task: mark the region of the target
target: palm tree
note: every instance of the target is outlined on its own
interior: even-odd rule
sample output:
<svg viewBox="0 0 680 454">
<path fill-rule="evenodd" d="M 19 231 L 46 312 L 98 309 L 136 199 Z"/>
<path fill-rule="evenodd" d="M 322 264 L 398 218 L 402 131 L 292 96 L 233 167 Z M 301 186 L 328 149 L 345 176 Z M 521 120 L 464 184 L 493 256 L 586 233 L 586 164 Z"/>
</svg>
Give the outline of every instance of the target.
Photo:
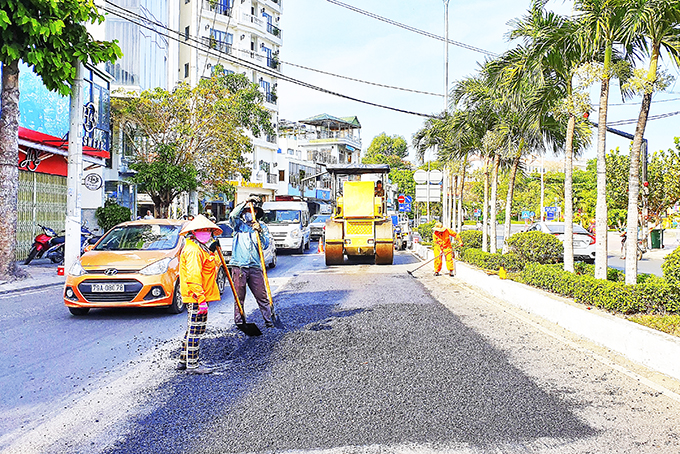
<svg viewBox="0 0 680 454">
<path fill-rule="evenodd" d="M 568 117 L 564 143 L 565 165 L 565 196 L 564 270 L 574 272 L 573 245 L 573 169 L 574 141 L 577 125 L 577 118 L 581 119 L 581 114 L 589 109 L 582 94 L 574 92 L 573 83 L 574 70 L 583 62 L 583 52 L 578 39 L 576 22 L 568 18 L 544 10 L 542 1 L 535 1 L 527 15 L 513 23 L 513 29 L 510 34 L 511 39 L 521 38 L 525 45 L 507 54 L 507 75 L 516 80 L 523 77 L 530 77 L 538 80 L 540 87 L 537 91 L 536 104 L 531 108 L 541 116 L 542 112 L 551 111 L 558 117 Z M 582 131 L 577 137 L 577 143 L 583 144 L 589 135 L 589 131 Z M 579 124 L 584 129 L 582 120 Z"/>
<path fill-rule="evenodd" d="M 642 81 L 643 97 L 630 155 L 627 226 L 627 239 L 637 239 L 640 153 L 653 93 L 658 87 L 658 65 L 662 48 L 666 51 L 676 65 L 680 67 L 680 4 L 675 0 L 635 0 L 628 2 L 628 11 L 623 22 L 623 27 L 626 41 L 644 52 L 650 59 L 649 67 Z M 637 241 L 628 241 L 626 247 L 626 284 L 635 284 L 637 279 Z"/>
<path fill-rule="evenodd" d="M 607 275 L 607 232 L 608 228 L 607 217 L 606 190 L 606 128 L 610 80 L 613 72 L 612 61 L 614 44 L 620 40 L 621 23 L 625 10 L 624 0 L 575 0 L 574 4 L 580 31 L 579 36 L 583 47 L 593 61 L 602 58 L 603 67 L 599 76 L 601 81 L 599 103 L 598 129 L 597 168 L 596 236 L 595 278 L 606 279 Z"/>
</svg>

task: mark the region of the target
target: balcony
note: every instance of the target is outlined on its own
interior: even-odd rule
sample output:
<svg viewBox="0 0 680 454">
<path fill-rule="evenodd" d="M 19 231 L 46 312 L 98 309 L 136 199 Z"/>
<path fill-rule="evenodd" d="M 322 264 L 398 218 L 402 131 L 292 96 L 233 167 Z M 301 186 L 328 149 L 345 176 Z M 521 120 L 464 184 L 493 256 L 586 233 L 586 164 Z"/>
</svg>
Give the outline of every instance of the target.
<svg viewBox="0 0 680 454">
<path fill-rule="evenodd" d="M 248 13 L 243 13 L 242 16 L 242 21 L 245 23 L 251 23 L 256 27 L 262 30 L 264 30 L 265 22 L 264 20 L 258 17 L 252 15 Z"/>
<path fill-rule="evenodd" d="M 211 48 L 223 53 L 231 55 L 232 53 L 232 45 L 224 42 L 217 41 L 216 39 L 208 37 L 203 37 L 202 40 L 203 44 Z"/>
<path fill-rule="evenodd" d="M 278 174 L 267 174 L 267 183 L 272 184 L 278 184 L 279 180 L 278 178 Z"/>
<path fill-rule="evenodd" d="M 279 70 L 279 63 L 278 58 L 268 57 L 267 58 L 267 66 L 273 69 L 278 70 Z"/>
<path fill-rule="evenodd" d="M 282 32 L 280 28 L 271 23 L 267 23 L 267 32 L 280 39 L 282 39 Z"/>
<path fill-rule="evenodd" d="M 268 93 L 264 93 L 265 97 L 265 101 L 272 104 L 277 104 L 277 96 L 276 94 L 271 92 L 266 92 Z"/>
<path fill-rule="evenodd" d="M 238 49 L 238 53 L 239 53 L 238 57 L 251 60 L 262 65 L 266 64 L 265 63 L 265 57 L 257 52 L 245 49 Z"/>
<path fill-rule="evenodd" d="M 215 12 L 220 15 L 231 17 L 232 15 L 232 8 L 225 5 L 218 4 L 217 2 L 208 0 L 203 0 L 203 9 L 214 13 Z"/>
</svg>

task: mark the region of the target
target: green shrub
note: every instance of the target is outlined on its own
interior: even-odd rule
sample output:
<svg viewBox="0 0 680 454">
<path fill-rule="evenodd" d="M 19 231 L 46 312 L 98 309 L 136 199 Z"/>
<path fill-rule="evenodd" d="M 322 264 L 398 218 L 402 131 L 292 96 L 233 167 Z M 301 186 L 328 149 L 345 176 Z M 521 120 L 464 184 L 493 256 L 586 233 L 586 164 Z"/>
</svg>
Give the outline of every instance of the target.
<svg viewBox="0 0 680 454">
<path fill-rule="evenodd" d="M 424 242 L 431 242 L 432 240 L 432 233 L 434 225 L 436 221 L 430 221 L 432 222 L 420 224 L 417 229 L 420 234 L 423 241 Z"/>
<path fill-rule="evenodd" d="M 572 298 L 577 302 L 602 308 L 614 312 L 629 314 L 642 312 L 660 314 L 680 312 L 680 292 L 665 279 L 655 276 L 648 276 L 642 283 L 632 286 L 628 286 L 621 282 L 596 279 L 592 276 L 587 274 L 576 274 L 564 271 L 559 265 L 543 265 L 535 263 L 527 263 L 519 278 L 521 282 L 541 288 L 548 291 Z"/>
<path fill-rule="evenodd" d="M 103 207 L 99 207 L 95 212 L 95 216 L 98 224 L 102 231 L 102 232 L 106 232 L 118 224 L 132 220 L 132 215 L 131 210 L 118 204 L 114 199 L 107 198 Z"/>
<path fill-rule="evenodd" d="M 462 252 L 462 260 L 478 267 L 488 270 L 499 270 L 502 265 L 507 271 L 518 271 L 522 269 L 523 263 L 516 254 L 512 253 L 503 254 L 499 253 L 492 254 L 475 248 L 465 248 Z"/>
<path fill-rule="evenodd" d="M 463 230 L 460 235 L 463 244 L 462 248 L 472 248 L 481 249 L 482 245 L 482 231 L 478 230 Z"/>
<path fill-rule="evenodd" d="M 676 248 L 674 251 L 666 256 L 662 265 L 663 274 L 668 283 L 672 285 L 677 288 L 680 288 L 680 248 Z"/>
<path fill-rule="evenodd" d="M 510 250 L 514 252 L 520 259 L 526 262 L 535 262 L 543 264 L 559 262 L 558 261 L 563 252 L 563 246 L 560 240 L 553 235 L 537 231 L 531 231 L 529 232 L 520 232 L 509 237 L 506 242 Z"/>
</svg>

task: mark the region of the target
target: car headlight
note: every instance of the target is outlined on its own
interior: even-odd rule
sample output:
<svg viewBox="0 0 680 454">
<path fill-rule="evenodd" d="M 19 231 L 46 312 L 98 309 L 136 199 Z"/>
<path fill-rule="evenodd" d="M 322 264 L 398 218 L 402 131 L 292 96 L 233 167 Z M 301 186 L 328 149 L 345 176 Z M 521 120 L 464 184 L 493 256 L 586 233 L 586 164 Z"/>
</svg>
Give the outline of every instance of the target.
<svg viewBox="0 0 680 454">
<path fill-rule="evenodd" d="M 163 259 L 153 263 L 140 270 L 139 273 L 143 275 L 158 275 L 167 272 L 169 264 L 173 258 L 167 257 Z"/>
<path fill-rule="evenodd" d="M 299 229 L 295 229 L 290 232 L 290 236 L 294 238 L 298 238 L 299 237 L 301 232 L 300 231 Z"/>
<path fill-rule="evenodd" d="M 76 277 L 81 276 L 87 273 L 80 263 L 80 261 L 76 261 L 72 266 L 70 270 L 69 271 L 69 275 L 72 276 Z"/>
</svg>

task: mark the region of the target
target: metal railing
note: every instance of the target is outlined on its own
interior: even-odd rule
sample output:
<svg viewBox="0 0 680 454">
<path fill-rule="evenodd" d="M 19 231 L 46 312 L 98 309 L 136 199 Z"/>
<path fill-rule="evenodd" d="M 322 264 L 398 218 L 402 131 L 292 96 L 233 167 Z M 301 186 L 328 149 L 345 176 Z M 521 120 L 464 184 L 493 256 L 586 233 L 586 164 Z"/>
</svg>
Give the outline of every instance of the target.
<svg viewBox="0 0 680 454">
<path fill-rule="evenodd" d="M 208 37 L 203 37 L 202 40 L 205 45 L 220 52 L 232 55 L 233 50 L 232 49 L 232 45 L 227 43 L 218 41 L 214 38 Z"/>
<path fill-rule="evenodd" d="M 231 17 L 232 15 L 232 8 L 213 2 L 209 0 L 203 0 L 203 8 L 212 12 L 217 11 L 217 14 L 219 14 Z"/>
</svg>

